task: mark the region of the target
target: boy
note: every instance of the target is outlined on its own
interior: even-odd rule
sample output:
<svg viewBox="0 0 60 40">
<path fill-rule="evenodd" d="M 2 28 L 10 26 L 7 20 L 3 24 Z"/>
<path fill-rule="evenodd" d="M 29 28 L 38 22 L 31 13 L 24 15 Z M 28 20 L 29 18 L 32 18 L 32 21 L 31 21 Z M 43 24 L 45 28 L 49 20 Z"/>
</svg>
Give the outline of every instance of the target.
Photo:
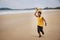
<svg viewBox="0 0 60 40">
<path fill-rule="evenodd" d="M 41 33 L 44 35 L 43 26 L 44 26 L 44 22 L 45 22 L 45 26 L 47 26 L 46 20 L 41 16 L 41 11 L 38 11 L 38 9 L 36 9 L 36 11 L 34 15 L 37 17 L 38 24 L 37 24 L 37 32 L 38 32 L 40 38 L 41 37 Z M 42 32 L 40 33 L 40 32 Z"/>
</svg>

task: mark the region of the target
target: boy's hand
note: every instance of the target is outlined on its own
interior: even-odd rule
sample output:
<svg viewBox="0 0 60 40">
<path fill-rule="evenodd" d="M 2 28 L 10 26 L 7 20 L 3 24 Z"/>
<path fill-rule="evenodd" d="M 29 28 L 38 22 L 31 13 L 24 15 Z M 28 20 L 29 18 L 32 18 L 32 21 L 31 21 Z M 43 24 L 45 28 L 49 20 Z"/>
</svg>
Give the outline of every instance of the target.
<svg viewBox="0 0 60 40">
<path fill-rule="evenodd" d="M 45 26 L 47 26 L 47 23 L 45 23 Z"/>
</svg>

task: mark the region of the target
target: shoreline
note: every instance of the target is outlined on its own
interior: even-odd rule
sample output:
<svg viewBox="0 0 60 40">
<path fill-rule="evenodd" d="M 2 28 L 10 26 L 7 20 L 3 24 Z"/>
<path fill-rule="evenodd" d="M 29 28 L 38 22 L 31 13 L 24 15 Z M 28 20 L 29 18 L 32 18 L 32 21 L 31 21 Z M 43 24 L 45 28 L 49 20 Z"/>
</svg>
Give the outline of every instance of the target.
<svg viewBox="0 0 60 40">
<path fill-rule="evenodd" d="M 3 15 L 15 14 L 27 13 L 34 13 L 36 11 L 34 10 L 29 10 L 21 11 L 15 10 L 17 11 L 12 11 L 6 10 L 8 11 L 4 11 L 0 12 L 0 16 Z M 52 9 L 54 10 L 42 10 L 42 12 L 49 11 L 60 11 L 60 9 L 55 9 L 57 10 Z"/>
</svg>

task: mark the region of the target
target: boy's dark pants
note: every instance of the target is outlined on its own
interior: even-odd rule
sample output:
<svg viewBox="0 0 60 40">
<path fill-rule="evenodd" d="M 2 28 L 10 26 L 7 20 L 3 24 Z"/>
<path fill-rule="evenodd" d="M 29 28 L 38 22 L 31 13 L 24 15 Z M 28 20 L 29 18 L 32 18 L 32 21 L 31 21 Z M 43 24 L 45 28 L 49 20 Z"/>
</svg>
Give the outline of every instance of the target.
<svg viewBox="0 0 60 40">
<path fill-rule="evenodd" d="M 41 31 L 43 35 L 44 34 L 43 27 L 41 26 L 37 26 L 37 30 L 38 34 L 42 35 L 40 33 Z"/>
</svg>

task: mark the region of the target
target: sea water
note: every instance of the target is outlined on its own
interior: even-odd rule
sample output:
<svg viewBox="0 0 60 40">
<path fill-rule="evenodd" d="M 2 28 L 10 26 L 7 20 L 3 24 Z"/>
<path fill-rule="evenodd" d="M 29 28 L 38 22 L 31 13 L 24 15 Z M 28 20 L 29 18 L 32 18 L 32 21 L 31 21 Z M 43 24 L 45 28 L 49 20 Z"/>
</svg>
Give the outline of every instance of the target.
<svg viewBox="0 0 60 40">
<path fill-rule="evenodd" d="M 12 14 L 24 13 L 35 12 L 35 10 L 0 10 L 0 15 Z"/>
<path fill-rule="evenodd" d="M 0 10 L 0 15 L 4 15 L 11 14 L 15 14 L 22 13 L 26 13 L 35 12 L 35 10 Z M 60 11 L 60 9 L 55 9 L 57 10 L 52 9 L 54 10 L 42 10 L 42 12 L 49 11 Z"/>
</svg>

